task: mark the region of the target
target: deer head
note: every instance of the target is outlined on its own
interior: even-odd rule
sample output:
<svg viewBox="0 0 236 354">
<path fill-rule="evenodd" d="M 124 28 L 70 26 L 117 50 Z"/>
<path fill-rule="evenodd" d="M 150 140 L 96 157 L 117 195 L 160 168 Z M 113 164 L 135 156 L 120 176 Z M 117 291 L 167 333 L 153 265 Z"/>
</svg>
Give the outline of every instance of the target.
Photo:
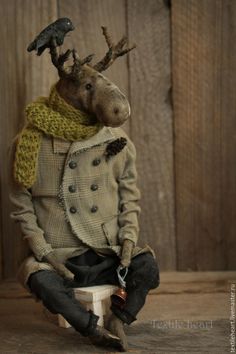
<svg viewBox="0 0 236 354">
<path fill-rule="evenodd" d="M 106 27 L 101 27 L 108 46 L 108 50 L 103 59 L 93 66 L 90 63 L 94 55 L 90 55 L 83 59 L 81 59 L 75 50 L 67 50 L 65 53 L 58 55 L 55 43 L 52 42 L 50 49 L 51 58 L 52 62 L 57 69 L 60 78 L 56 86 L 58 92 L 65 101 L 80 110 L 89 113 L 106 126 L 116 127 L 121 125 L 130 117 L 130 105 L 124 94 L 120 91 L 118 87 L 102 74 L 100 73 L 105 70 L 119 57 L 124 55 L 133 49 L 135 45 L 130 48 L 124 49 L 124 45 L 128 42 L 125 36 L 116 44 L 113 43 L 110 36 L 107 31 Z M 72 53 L 73 65 L 66 68 L 64 65 Z"/>
</svg>

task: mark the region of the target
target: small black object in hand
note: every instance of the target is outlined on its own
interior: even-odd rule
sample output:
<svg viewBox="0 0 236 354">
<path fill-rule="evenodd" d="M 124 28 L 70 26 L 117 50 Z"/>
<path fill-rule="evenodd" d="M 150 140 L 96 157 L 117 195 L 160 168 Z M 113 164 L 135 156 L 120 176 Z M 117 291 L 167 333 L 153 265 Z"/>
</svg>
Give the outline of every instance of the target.
<svg viewBox="0 0 236 354">
<path fill-rule="evenodd" d="M 106 158 L 106 162 L 111 156 L 113 156 L 117 154 L 124 148 L 127 143 L 127 139 L 123 137 L 121 137 L 113 141 L 107 145 L 105 153 Z"/>
</svg>

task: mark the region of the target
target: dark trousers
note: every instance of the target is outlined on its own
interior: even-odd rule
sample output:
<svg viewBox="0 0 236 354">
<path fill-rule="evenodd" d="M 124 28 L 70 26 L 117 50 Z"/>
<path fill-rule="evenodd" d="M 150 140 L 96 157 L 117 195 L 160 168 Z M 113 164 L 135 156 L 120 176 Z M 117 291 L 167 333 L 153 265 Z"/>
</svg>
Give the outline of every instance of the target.
<svg viewBox="0 0 236 354">
<path fill-rule="evenodd" d="M 68 259 L 65 265 L 75 274 L 74 280 L 70 280 L 64 279 L 54 271 L 46 270 L 41 270 L 34 273 L 29 277 L 28 284 L 31 290 L 50 312 L 57 314 L 61 314 L 75 329 L 85 336 L 92 334 L 97 324 L 98 318 L 92 311 L 86 309 L 74 296 L 73 288 L 76 287 L 108 284 L 119 285 L 118 277 L 116 270 L 120 263 L 119 257 L 115 256 L 102 257 L 96 254 L 93 250 L 89 250 L 82 255 Z M 122 309 L 112 302 L 111 307 L 112 312 L 124 322 L 129 324 L 136 320 L 136 316 L 145 303 L 146 296 L 149 290 L 159 286 L 159 270 L 157 262 L 150 252 L 135 256 L 131 261 L 128 273 L 125 279 L 127 295 L 126 304 Z"/>
</svg>

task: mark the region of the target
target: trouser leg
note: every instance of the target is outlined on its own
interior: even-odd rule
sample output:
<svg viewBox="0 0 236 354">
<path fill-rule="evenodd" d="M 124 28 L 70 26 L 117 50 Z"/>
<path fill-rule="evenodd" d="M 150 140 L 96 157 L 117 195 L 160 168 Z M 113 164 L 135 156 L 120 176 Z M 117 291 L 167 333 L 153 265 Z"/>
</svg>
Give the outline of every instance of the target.
<svg viewBox="0 0 236 354">
<path fill-rule="evenodd" d="M 150 289 L 153 289 L 159 286 L 159 270 L 157 260 L 153 257 L 151 253 L 145 253 L 136 256 L 131 261 L 126 279 L 126 284 L 127 298 L 125 307 L 121 309 L 114 304 L 111 305 L 111 310 L 124 322 L 128 324 L 136 320 L 136 316 L 145 303 L 146 297 Z M 120 263 L 119 257 L 114 255 L 112 258 L 114 259 L 114 263 L 96 274 L 96 277 L 91 280 L 89 276 L 84 284 L 74 282 L 74 286 L 88 286 L 104 284 L 110 284 L 119 285 L 119 282 L 116 270 Z M 74 257 L 74 263 L 79 266 L 84 264 L 88 264 L 88 260 L 91 259 L 90 266 L 97 264 L 104 259 L 96 254 L 95 256 L 93 251 L 89 251 L 84 255 L 85 259 L 82 257 Z"/>
<path fill-rule="evenodd" d="M 74 294 L 73 288 L 66 286 L 65 285 L 63 278 L 54 271 L 46 270 L 41 270 L 37 272 L 32 274 L 28 280 L 29 286 L 34 294 L 41 300 L 46 308 L 51 312 L 55 314 L 60 314 L 78 331 L 85 336 L 92 334 L 96 326 L 99 317 L 95 315 L 92 311 L 87 311 L 83 305 L 79 301 L 75 299 Z"/>
<path fill-rule="evenodd" d="M 141 309 L 145 303 L 146 297 L 150 289 L 153 289 L 159 286 L 160 279 L 159 278 L 159 270 L 157 262 L 154 258 L 151 253 L 144 253 L 146 254 L 141 254 L 132 259 L 126 279 L 126 284 L 127 298 L 126 303 L 123 309 L 120 308 L 114 304 L 111 305 L 111 309 L 115 315 L 121 319 L 124 322 L 128 324 L 136 320 L 136 316 Z"/>
</svg>

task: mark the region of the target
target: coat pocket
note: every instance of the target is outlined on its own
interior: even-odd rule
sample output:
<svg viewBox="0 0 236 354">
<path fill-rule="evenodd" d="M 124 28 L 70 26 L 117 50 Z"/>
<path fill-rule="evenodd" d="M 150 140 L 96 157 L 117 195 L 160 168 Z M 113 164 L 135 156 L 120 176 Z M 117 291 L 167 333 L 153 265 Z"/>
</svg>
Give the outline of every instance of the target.
<svg viewBox="0 0 236 354">
<path fill-rule="evenodd" d="M 109 245 L 114 246 L 119 244 L 118 239 L 119 226 L 118 223 L 118 214 L 115 214 L 117 215 L 113 215 L 110 219 L 109 218 L 106 222 L 102 223 L 102 228 L 107 240 Z"/>
</svg>

